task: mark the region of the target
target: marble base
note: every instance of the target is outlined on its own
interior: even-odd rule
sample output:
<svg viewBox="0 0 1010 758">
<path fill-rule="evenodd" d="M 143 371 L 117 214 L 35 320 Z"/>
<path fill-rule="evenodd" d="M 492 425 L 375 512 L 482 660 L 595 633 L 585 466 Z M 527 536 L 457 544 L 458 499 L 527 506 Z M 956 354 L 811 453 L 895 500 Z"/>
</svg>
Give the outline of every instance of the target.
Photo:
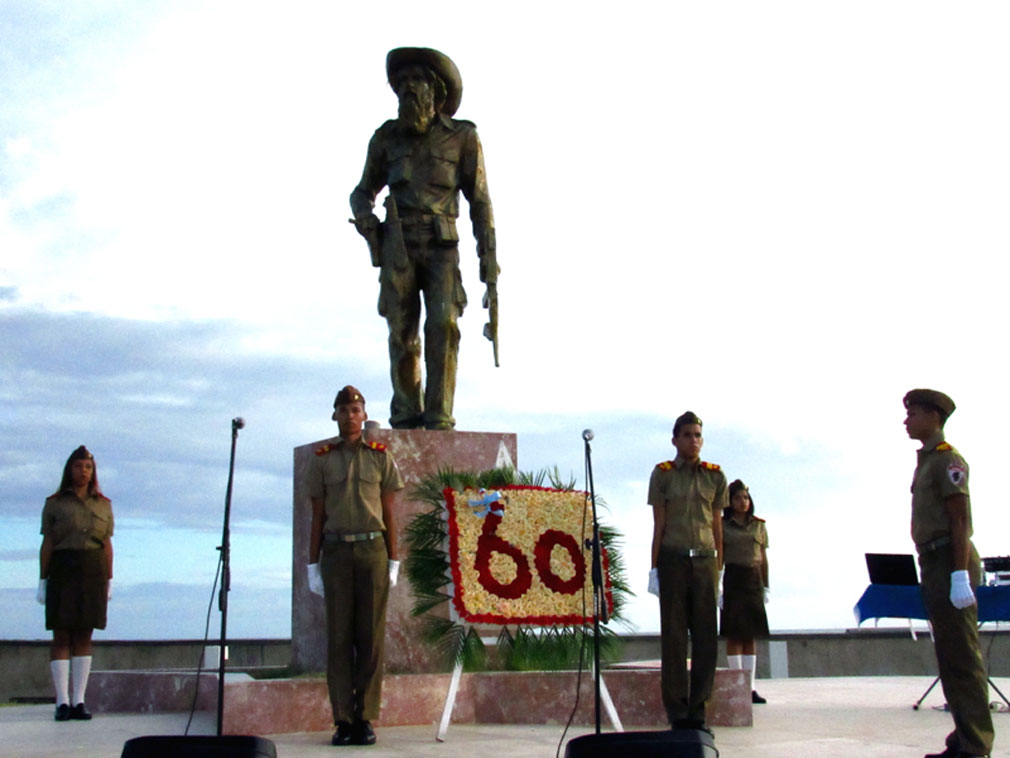
<svg viewBox="0 0 1010 758">
<path fill-rule="evenodd" d="M 375 429 L 366 431 L 366 438 L 387 446 L 395 458 L 406 486 L 398 494 L 393 507 L 402 546 L 404 528 L 411 517 L 427 506 L 410 500 L 411 489 L 425 476 L 443 467 L 458 469 L 483 470 L 503 465 L 517 466 L 517 437 L 510 433 Z M 292 665 L 297 670 L 305 672 L 324 672 L 326 667 L 325 613 L 322 599 L 309 593 L 305 569 L 307 560 L 311 510 L 304 480 L 309 460 L 324 440 L 294 448 L 292 595 Z M 422 620 L 410 616 L 413 601 L 408 580 L 401 573 L 401 580 L 391 592 L 387 609 L 386 655 L 385 668 L 388 673 L 430 673 L 444 670 L 437 654 L 430 646 L 416 644 Z M 338 434 L 334 423 L 333 434 Z"/>
<path fill-rule="evenodd" d="M 90 711 L 97 712 L 117 712 L 152 713 L 189 711 L 192 706 L 197 677 L 194 671 L 115 670 L 111 671 L 91 671 L 85 698 Z M 196 710 L 216 710 L 218 683 L 217 670 L 212 673 L 204 671 L 199 678 L 199 692 L 196 703 Z M 253 679 L 243 674 L 226 674 L 226 688 L 234 678 Z"/>
<path fill-rule="evenodd" d="M 452 723 L 527 724 L 565 724 L 575 700 L 576 672 L 487 672 L 462 675 L 452 716 Z M 262 735 L 330 730 L 334 726 L 324 677 L 265 680 L 255 680 L 244 674 L 226 674 L 223 732 L 230 734 Z M 92 712 L 181 712 L 191 708 L 196 677 L 194 672 L 152 671 L 98 671 L 91 674 L 86 700 Z M 451 678 L 450 674 L 403 674 L 384 677 L 381 717 L 376 726 L 438 725 Z M 608 669 L 603 678 L 624 727 L 662 727 L 667 724 L 660 693 L 660 672 L 656 667 Z M 749 726 L 753 725 L 748 673 L 742 670 L 717 669 L 713 694 L 708 706 L 709 723 L 715 726 Z M 586 726 L 595 722 L 594 681 L 589 672 L 582 673 L 578 708 L 573 723 Z M 207 711 L 217 708 L 217 672 L 201 674 L 197 709 Z"/>
<path fill-rule="evenodd" d="M 488 672 L 462 675 L 452 716 L 452 723 L 537 724 L 566 724 L 575 700 L 576 672 Z M 262 734 L 328 730 L 334 727 L 324 679 L 291 679 L 226 683 L 224 729 L 225 733 Z M 387 675 L 384 679 L 382 709 L 377 726 L 438 724 L 450 682 L 450 674 Z M 653 669 L 606 671 L 603 677 L 623 726 L 666 727 L 667 721 L 660 694 L 660 671 Z M 753 722 L 748 674 L 741 670 L 719 669 L 708 709 L 709 723 L 714 726 L 751 726 Z M 582 675 L 578 708 L 573 723 L 584 725 L 595 723 L 594 682 L 588 671 Z"/>
</svg>

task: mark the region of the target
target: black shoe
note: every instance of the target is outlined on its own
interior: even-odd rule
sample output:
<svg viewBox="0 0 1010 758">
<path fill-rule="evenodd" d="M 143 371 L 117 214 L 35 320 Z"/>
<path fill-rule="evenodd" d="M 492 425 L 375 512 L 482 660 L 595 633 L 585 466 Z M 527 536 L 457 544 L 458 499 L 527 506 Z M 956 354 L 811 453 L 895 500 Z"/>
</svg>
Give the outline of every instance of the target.
<svg viewBox="0 0 1010 758">
<path fill-rule="evenodd" d="M 338 746 L 344 746 L 352 744 L 352 740 L 353 732 L 351 724 L 344 722 L 338 722 L 336 731 L 331 739 L 331 745 Z"/>
<path fill-rule="evenodd" d="M 71 708 L 69 717 L 74 720 L 92 720 L 92 715 L 85 706 L 84 702 L 75 705 Z"/>
<path fill-rule="evenodd" d="M 767 700 L 756 692 L 757 691 L 752 690 L 752 704 L 766 704 Z"/>
<path fill-rule="evenodd" d="M 372 745 L 376 743 L 376 735 L 369 721 L 368 720 L 357 721 L 354 727 L 354 735 L 353 744 L 360 745 Z"/>
<path fill-rule="evenodd" d="M 69 704 L 61 704 L 56 707 L 54 718 L 55 721 L 68 721 L 71 717 L 71 709 Z"/>
<path fill-rule="evenodd" d="M 960 751 L 947 746 L 941 753 L 926 754 L 924 758 L 956 758 L 960 755 Z"/>
</svg>

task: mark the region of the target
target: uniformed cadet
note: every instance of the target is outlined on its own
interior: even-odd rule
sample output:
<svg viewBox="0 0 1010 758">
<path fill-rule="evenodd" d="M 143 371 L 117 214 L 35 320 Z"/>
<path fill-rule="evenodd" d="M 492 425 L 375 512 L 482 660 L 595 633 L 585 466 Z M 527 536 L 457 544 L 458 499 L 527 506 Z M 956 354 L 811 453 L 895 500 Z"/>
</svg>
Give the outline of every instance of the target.
<svg viewBox="0 0 1010 758">
<path fill-rule="evenodd" d="M 688 410 L 675 421 L 672 442 L 677 451 L 676 459 L 658 464 L 652 472 L 647 501 L 653 507 L 654 525 L 649 591 L 659 596 L 661 617 L 662 675 L 662 694 L 669 721 L 674 728 L 708 729 L 705 720 L 705 705 L 713 690 L 717 655 L 716 585 L 722 559 L 722 512 L 728 503 L 726 477 L 718 465 L 701 461 L 700 454 L 703 443 L 701 419 Z M 690 635 L 691 669 L 687 672 L 688 642 Z"/>
<path fill-rule="evenodd" d="M 55 721 L 88 720 L 93 717 L 84 704 L 84 698 L 92 661 L 92 630 L 106 628 L 107 602 L 111 596 L 113 558 L 112 539 L 114 524 L 111 502 L 100 492 L 94 455 L 82 444 L 69 457 L 65 465 L 59 490 L 46 499 L 42 514 L 40 561 L 40 578 L 37 601 L 45 606 L 46 629 L 53 631 L 50 666 L 56 695 Z"/>
<path fill-rule="evenodd" d="M 482 147 L 474 123 L 452 118 L 462 99 L 461 75 L 451 59 L 435 49 L 404 47 L 389 51 L 386 63 L 387 78 L 399 101 L 399 118 L 386 121 L 371 138 L 361 179 L 349 198 L 356 228 L 369 242 L 375 266 L 381 267 L 378 313 L 387 319 L 392 390 L 390 425 L 394 428 L 452 429 L 455 424 L 453 409 L 460 333 L 457 322 L 467 303 L 459 266 L 459 235 L 456 225 L 461 190 L 468 203 L 473 234 L 476 239 L 481 283 L 496 285 L 498 273 L 494 219 L 487 184 Z M 424 344 L 426 388 L 421 386 L 419 318 L 422 291 L 425 311 Z M 388 185 L 387 218 L 382 224 L 372 211 L 376 195 Z"/>
<path fill-rule="evenodd" d="M 973 589 L 981 584 L 980 560 L 971 541 L 972 527 L 967 463 L 944 438 L 943 425 L 956 408 L 954 402 L 944 393 L 928 389 L 916 389 L 907 393 L 903 400 L 907 412 L 904 424 L 909 438 L 922 442 L 912 485 L 911 533 L 918 553 L 923 601 L 933 629 L 934 645 L 942 687 L 956 728 L 947 736 L 945 750 L 926 758 L 948 758 L 989 755 L 992 747 L 994 732 L 988 701 L 988 683 L 979 648 L 977 628 L 977 607 Z"/>
<path fill-rule="evenodd" d="M 390 587 L 396 584 L 398 569 L 397 535 L 392 510 L 395 493 L 404 486 L 392 456 L 383 445 L 362 440 L 363 423 L 367 419 L 365 400 L 358 389 L 347 385 L 335 397 L 333 419 L 337 421 L 340 434 L 317 449 L 308 466 L 307 484 L 312 507 L 308 576 L 311 591 L 325 597 L 328 647 L 327 680 L 336 731 L 332 739 L 332 745 L 371 745 L 377 740 L 370 722 L 379 716 L 383 668 L 386 606 Z"/>
<path fill-rule="evenodd" d="M 761 704 L 768 702 L 753 689 L 756 667 L 756 638 L 768 638 L 769 631 L 765 605 L 768 600 L 769 575 L 767 555 L 768 537 L 765 521 L 754 514 L 754 503 L 744 482 L 738 479 L 729 484 L 729 507 L 723 511 L 723 535 L 724 557 L 723 591 L 720 597 L 721 620 L 720 633 L 726 640 L 726 649 L 729 668 L 748 670 L 752 689 L 752 703 Z"/>
</svg>

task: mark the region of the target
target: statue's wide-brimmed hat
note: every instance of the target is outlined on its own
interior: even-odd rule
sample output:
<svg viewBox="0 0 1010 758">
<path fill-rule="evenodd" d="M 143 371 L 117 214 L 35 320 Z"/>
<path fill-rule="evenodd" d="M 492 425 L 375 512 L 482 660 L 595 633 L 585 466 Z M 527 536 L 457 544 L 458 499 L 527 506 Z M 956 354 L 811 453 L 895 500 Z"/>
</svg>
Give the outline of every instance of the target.
<svg viewBox="0 0 1010 758">
<path fill-rule="evenodd" d="M 436 72 L 445 84 L 447 91 L 445 101 L 439 110 L 446 116 L 453 116 L 460 106 L 463 88 L 461 76 L 456 66 L 448 56 L 434 49 L 426 48 L 403 47 L 394 49 L 387 54 L 386 65 L 387 79 L 391 86 L 396 71 L 404 66 L 413 65 L 427 66 Z"/>
</svg>

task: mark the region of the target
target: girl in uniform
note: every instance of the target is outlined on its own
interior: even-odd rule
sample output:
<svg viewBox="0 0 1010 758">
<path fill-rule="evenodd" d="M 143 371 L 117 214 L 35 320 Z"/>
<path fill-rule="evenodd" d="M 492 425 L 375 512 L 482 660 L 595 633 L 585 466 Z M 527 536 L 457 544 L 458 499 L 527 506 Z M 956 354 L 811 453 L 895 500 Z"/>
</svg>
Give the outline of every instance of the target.
<svg viewBox="0 0 1010 758">
<path fill-rule="evenodd" d="M 750 674 L 753 704 L 767 702 L 753 688 L 756 660 L 755 638 L 768 637 L 769 631 L 765 608 L 768 598 L 769 577 L 767 555 L 768 539 L 765 521 L 754 515 L 754 505 L 746 485 L 739 478 L 729 485 L 730 505 L 723 512 L 723 544 L 725 563 L 722 593 L 720 597 L 721 619 L 720 634 L 727 639 L 726 648 L 729 667 L 747 670 Z"/>
<path fill-rule="evenodd" d="M 84 696 L 91 665 L 93 629 L 105 629 L 107 602 L 111 595 L 113 554 L 112 546 L 113 522 L 111 503 L 99 490 L 95 459 L 83 444 L 74 451 L 66 462 L 59 490 L 46 499 L 42 514 L 42 543 L 40 551 L 40 579 L 37 600 L 45 606 L 46 628 L 52 631 L 51 670 L 56 696 L 55 720 L 59 721 L 92 719 L 84 703 Z"/>
</svg>

